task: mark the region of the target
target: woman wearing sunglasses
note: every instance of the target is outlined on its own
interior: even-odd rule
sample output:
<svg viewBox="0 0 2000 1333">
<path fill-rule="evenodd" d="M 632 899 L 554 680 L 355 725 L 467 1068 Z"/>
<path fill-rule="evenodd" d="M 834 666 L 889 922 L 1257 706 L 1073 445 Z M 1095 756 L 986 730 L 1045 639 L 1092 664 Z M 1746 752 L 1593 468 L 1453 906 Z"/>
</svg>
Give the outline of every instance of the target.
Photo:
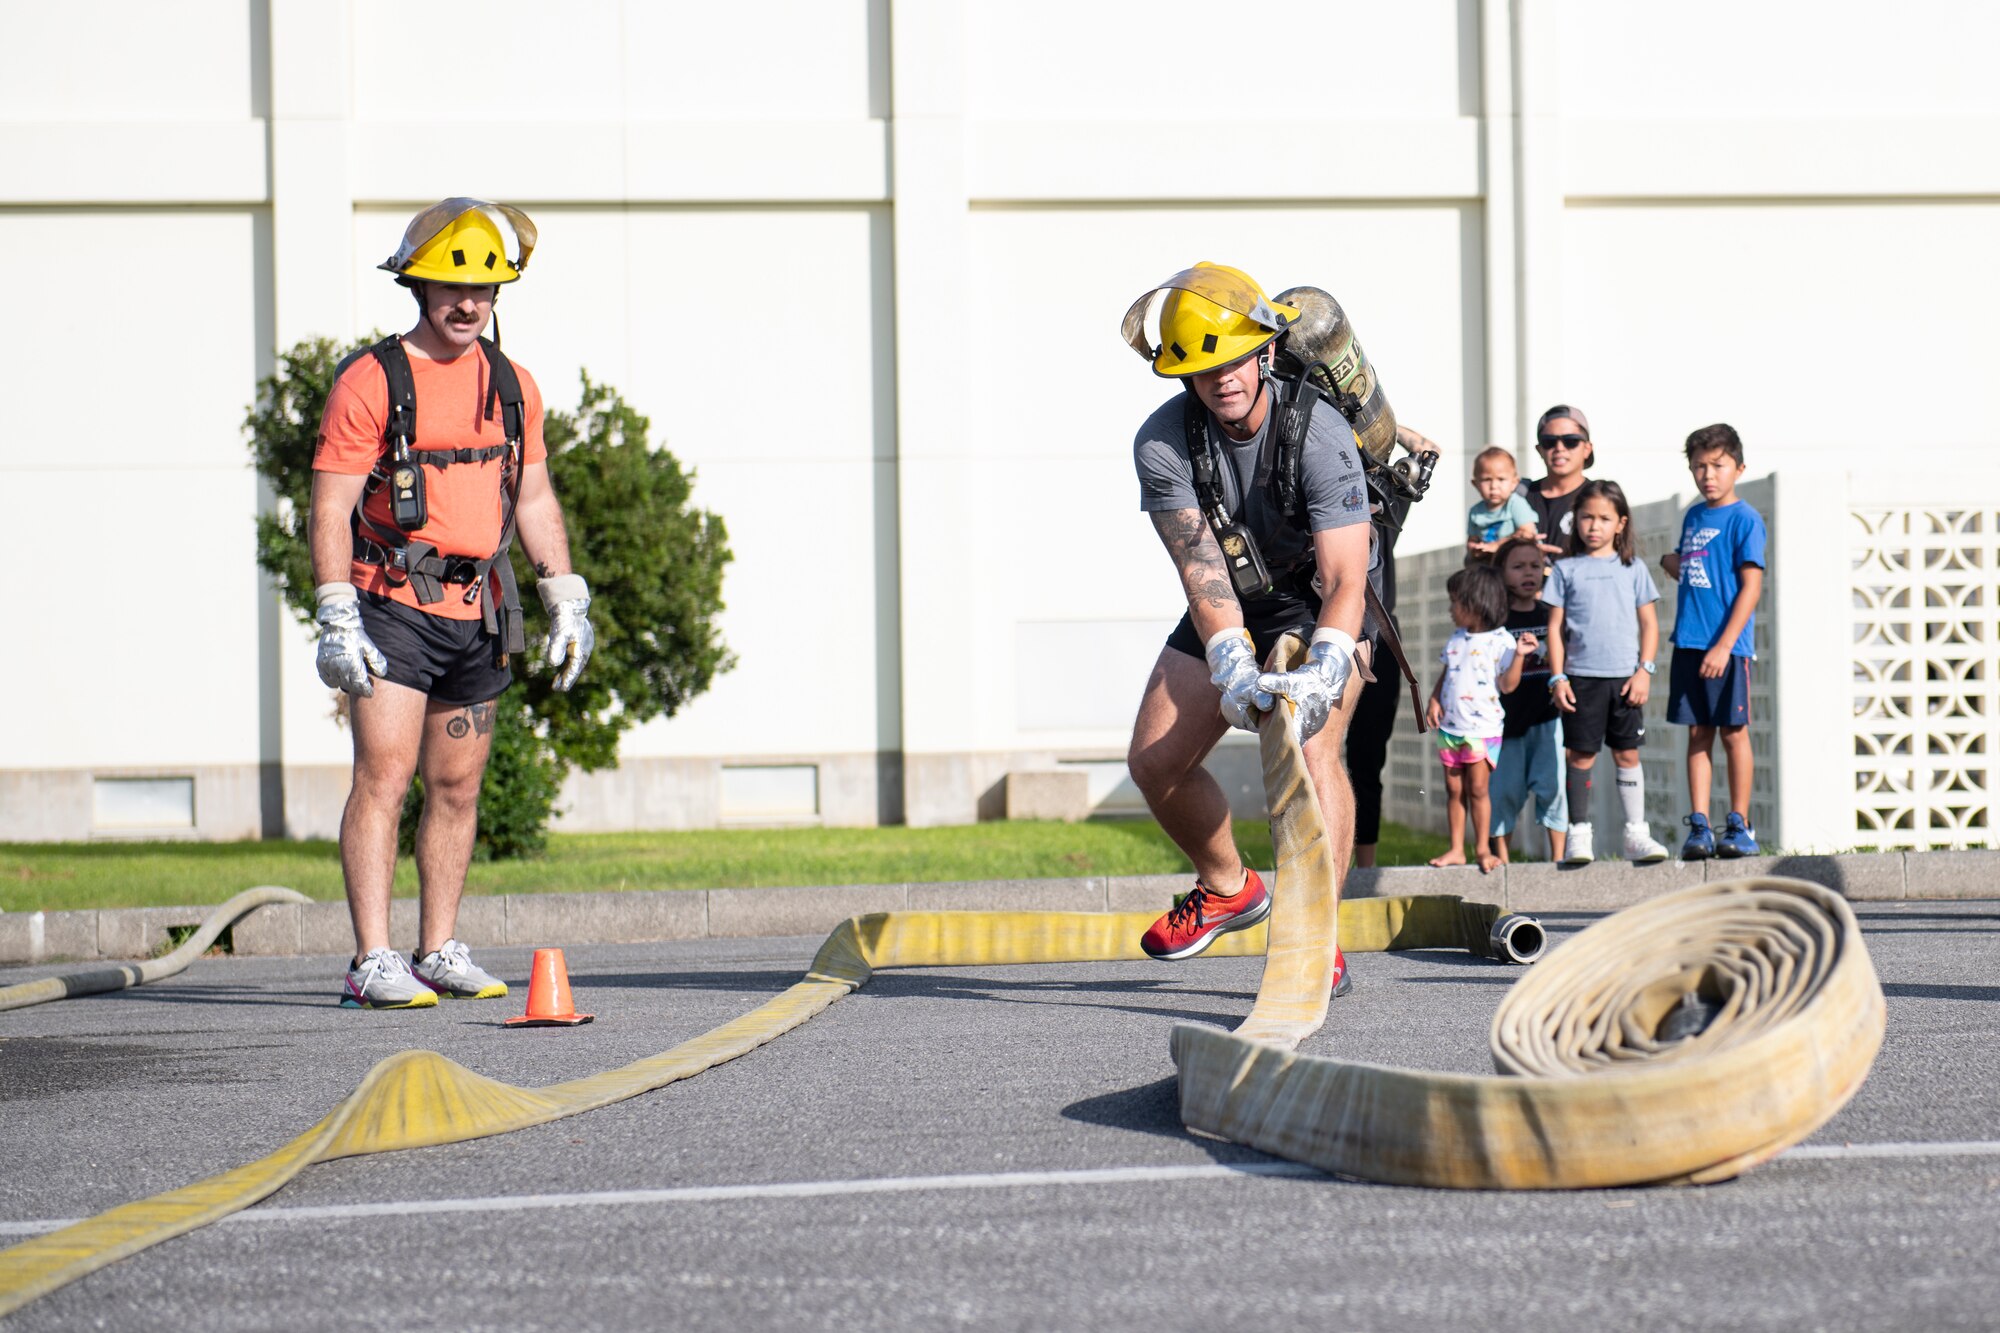
<svg viewBox="0 0 2000 1333">
<path fill-rule="evenodd" d="M 1546 475 L 1535 483 L 1522 483 L 1522 493 L 1536 514 L 1541 550 L 1553 559 L 1569 554 L 1573 505 L 1585 479 L 1583 473 L 1594 461 L 1594 450 L 1585 413 L 1570 404 L 1556 404 L 1542 414 L 1537 424 L 1536 446 L 1544 462 Z"/>
</svg>

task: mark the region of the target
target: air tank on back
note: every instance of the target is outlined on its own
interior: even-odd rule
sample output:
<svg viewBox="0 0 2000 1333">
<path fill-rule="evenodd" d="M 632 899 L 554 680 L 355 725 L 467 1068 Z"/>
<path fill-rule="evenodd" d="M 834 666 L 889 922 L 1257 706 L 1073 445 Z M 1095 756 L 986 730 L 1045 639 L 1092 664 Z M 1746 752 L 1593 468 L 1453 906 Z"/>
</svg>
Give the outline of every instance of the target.
<svg viewBox="0 0 2000 1333">
<path fill-rule="evenodd" d="M 1396 443 L 1396 418 L 1377 376 L 1339 302 L 1327 292 L 1312 286 L 1297 286 L 1277 294 L 1276 302 L 1298 307 L 1302 314 L 1278 342 L 1278 362 L 1286 373 L 1307 373 L 1342 411 L 1365 452 L 1379 464 L 1388 466 Z"/>
</svg>

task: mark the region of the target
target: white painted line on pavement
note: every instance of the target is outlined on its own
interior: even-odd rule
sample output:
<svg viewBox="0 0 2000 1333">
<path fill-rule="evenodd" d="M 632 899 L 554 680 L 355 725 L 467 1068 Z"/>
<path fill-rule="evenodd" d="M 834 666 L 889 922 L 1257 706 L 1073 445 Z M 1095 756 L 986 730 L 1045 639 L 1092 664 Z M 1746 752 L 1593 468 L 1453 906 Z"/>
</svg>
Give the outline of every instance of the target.
<svg viewBox="0 0 2000 1333">
<path fill-rule="evenodd" d="M 1315 1177 L 1323 1174 L 1303 1164 L 1276 1162 L 1137 1167 L 670 1188 L 341 1205 L 253 1208 L 219 1220 L 225 1223 L 293 1221 L 427 1215 L 442 1212 L 526 1211 L 557 1208 L 800 1198 L 889 1193 L 1152 1182 L 1250 1177 Z M 64 1227 L 82 1218 L 41 1221 L 0 1222 L 0 1235 L 40 1233 Z"/>
<path fill-rule="evenodd" d="M 1146 1183 L 1255 1177 L 1312 1178 L 1323 1174 L 1303 1164 L 1276 1162 L 1159 1166 L 711 1186 L 317 1206 L 252 1208 L 221 1220 L 233 1224 L 407 1216 L 420 1218 L 442 1212 L 476 1213 L 590 1207 L 824 1197 L 913 1192 Z M 1808 1160 L 1903 1159 L 1966 1156 L 2000 1156 L 2000 1140 L 1909 1143 L 1865 1143 L 1801 1146 L 1781 1154 L 1777 1161 Z M 0 1236 L 42 1234 L 84 1219 L 0 1221 Z"/>
<path fill-rule="evenodd" d="M 1777 1160 L 1946 1157 L 1953 1156 L 2000 1156 L 2000 1141 L 1963 1141 L 1958 1142 L 1872 1143 L 1798 1146 L 1785 1152 Z"/>
<path fill-rule="evenodd" d="M 1221 1164 L 1116 1168 L 693 1187 L 479 1198 L 442 1201 L 253 1209 L 232 1216 L 229 1221 L 338 1219 L 448 1212 L 518 1211 L 568 1207 L 807 1198 L 869 1194 L 1218 1179 L 1246 1176 L 1311 1177 L 1323 1174 L 1305 1165 L 1288 1162 L 1252 1162 L 1239 1165 Z"/>
</svg>

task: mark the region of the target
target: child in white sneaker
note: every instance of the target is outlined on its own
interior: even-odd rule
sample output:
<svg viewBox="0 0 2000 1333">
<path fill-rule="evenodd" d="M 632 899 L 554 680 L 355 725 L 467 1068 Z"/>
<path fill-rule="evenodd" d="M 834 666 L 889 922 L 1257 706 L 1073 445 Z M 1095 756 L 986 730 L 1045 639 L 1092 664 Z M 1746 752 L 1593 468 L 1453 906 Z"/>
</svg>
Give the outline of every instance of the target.
<svg viewBox="0 0 2000 1333">
<path fill-rule="evenodd" d="M 1614 756 L 1618 794 L 1624 815 L 1624 856 L 1637 864 L 1664 861 L 1669 852 L 1652 837 L 1645 817 L 1643 779 L 1638 749 L 1644 734 L 1643 711 L 1655 670 L 1658 589 L 1644 563 L 1636 561 L 1627 498 L 1616 482 L 1599 480 L 1586 483 L 1577 493 L 1569 556 L 1556 562 L 1540 599 L 1551 607 L 1548 652 L 1550 689 L 1563 715 L 1569 830 L 1564 864 L 1587 864 L 1594 856 L 1591 810 L 1592 772 L 1600 749 L 1609 744 Z"/>
<path fill-rule="evenodd" d="M 1500 755 L 1504 722 L 1500 695 L 1518 687 L 1523 662 L 1512 633 L 1501 627 L 1507 612 L 1507 595 L 1500 575 L 1490 564 L 1472 564 L 1452 574 L 1447 583 L 1452 618 L 1457 628 L 1441 652 L 1442 667 L 1427 709 L 1428 725 L 1433 728 L 1445 773 L 1450 849 L 1429 863 L 1433 866 L 1466 864 L 1463 843 L 1469 824 L 1480 869 L 1488 873 L 1501 862 L 1489 846 L 1490 803 L 1488 793 L 1490 774 Z"/>
</svg>

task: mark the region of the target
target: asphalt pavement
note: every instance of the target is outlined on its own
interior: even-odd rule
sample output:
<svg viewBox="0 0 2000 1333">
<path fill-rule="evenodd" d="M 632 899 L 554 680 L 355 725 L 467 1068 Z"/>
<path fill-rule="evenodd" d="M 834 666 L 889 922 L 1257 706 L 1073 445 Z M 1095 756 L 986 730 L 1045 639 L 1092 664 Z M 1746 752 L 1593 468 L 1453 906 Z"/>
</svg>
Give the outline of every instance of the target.
<svg viewBox="0 0 2000 1333">
<path fill-rule="evenodd" d="M 0 1323 L 0 1329 L 706 1329 L 825 1328 L 1209 1329 L 1233 1325 L 1368 1329 L 1988 1329 L 2000 1315 L 2000 903 L 1904 903 L 1856 907 L 1889 1001 L 1886 1047 L 1858 1097 L 1800 1151 L 1718 1187 L 1542 1194 L 1433 1192 L 1334 1180 L 1180 1127 L 1166 1036 L 1176 1020 L 1232 1024 L 1247 1011 L 1260 969 L 1256 959 L 891 971 L 776 1042 L 684 1083 L 573 1119 L 472 1143 L 315 1165 L 265 1204 L 92 1274 Z M 383 1056 L 428 1047 L 485 1074 L 529 1087 L 596 1072 L 661 1051 L 739 1015 L 799 978 L 817 938 L 572 947 L 567 953 L 578 1006 L 599 1016 L 581 1029 L 502 1029 L 524 1000 L 528 949 L 484 949 L 478 958 L 517 986 L 510 999 L 379 1014 L 338 1009 L 339 959 L 209 959 L 158 985 L 0 1015 L 0 1245 L 268 1154 L 315 1123 Z M 1409 1067 L 1488 1073 L 1487 1023 L 1516 970 L 1442 951 L 1353 957 L 1357 985 L 1304 1050 Z M 1545 916 L 1557 943 L 1595 917 Z M 0 969 L 0 985 L 57 969 Z"/>
</svg>

